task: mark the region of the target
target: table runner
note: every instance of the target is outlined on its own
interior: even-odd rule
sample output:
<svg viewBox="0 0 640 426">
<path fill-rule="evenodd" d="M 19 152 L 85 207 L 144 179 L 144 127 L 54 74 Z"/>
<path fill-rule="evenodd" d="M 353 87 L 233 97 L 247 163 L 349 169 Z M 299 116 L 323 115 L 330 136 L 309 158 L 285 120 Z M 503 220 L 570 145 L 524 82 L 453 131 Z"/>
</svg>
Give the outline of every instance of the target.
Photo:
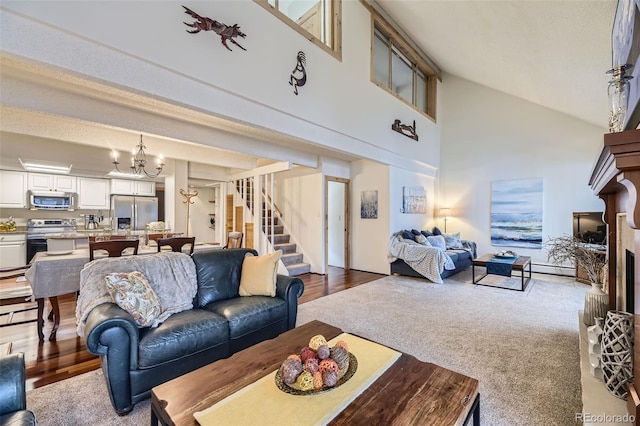
<svg viewBox="0 0 640 426">
<path fill-rule="evenodd" d="M 358 369 L 352 378 L 337 388 L 320 394 L 305 396 L 292 395 L 279 390 L 275 383 L 275 371 L 229 396 L 203 411 L 195 412 L 194 416 L 201 426 L 225 425 L 271 424 L 286 425 L 305 425 L 326 424 L 337 415 L 380 376 L 400 357 L 401 353 L 387 347 L 347 333 L 343 333 L 328 342 L 330 348 L 339 340 L 345 340 L 358 362 Z"/>
<path fill-rule="evenodd" d="M 487 274 L 500 275 L 504 276 L 511 277 L 513 263 L 518 259 L 516 257 L 510 258 L 501 258 L 495 257 L 486 263 L 486 268 Z"/>
</svg>

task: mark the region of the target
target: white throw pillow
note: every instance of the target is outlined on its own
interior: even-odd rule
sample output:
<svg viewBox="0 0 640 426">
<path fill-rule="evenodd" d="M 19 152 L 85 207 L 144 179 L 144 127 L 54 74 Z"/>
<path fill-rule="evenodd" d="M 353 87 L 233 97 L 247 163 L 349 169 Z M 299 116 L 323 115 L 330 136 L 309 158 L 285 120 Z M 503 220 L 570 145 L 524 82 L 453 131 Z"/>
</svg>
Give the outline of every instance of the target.
<svg viewBox="0 0 640 426">
<path fill-rule="evenodd" d="M 446 246 L 445 239 L 442 235 L 433 235 L 435 236 L 431 236 L 427 237 L 428 242 L 435 248 L 445 251 L 446 250 Z"/>
<path fill-rule="evenodd" d="M 430 242 L 428 240 L 424 235 L 416 235 L 415 240 L 417 242 L 425 246 L 430 247 L 432 246 Z"/>
<path fill-rule="evenodd" d="M 162 313 L 162 307 L 157 295 L 142 272 L 138 271 L 134 271 L 130 273 L 111 273 L 105 276 L 106 288 L 116 304 L 129 313 L 134 319 L 139 326 L 144 327 L 150 326 Z"/>
<path fill-rule="evenodd" d="M 260 256 L 254 256 L 249 253 L 245 256 L 242 266 L 239 293 L 240 296 L 253 296 L 257 295 L 274 297 L 276 294 L 276 285 L 278 264 L 282 251 L 278 250 L 271 254 Z"/>
<path fill-rule="evenodd" d="M 453 234 L 445 234 L 441 235 L 443 236 L 445 240 L 445 244 L 447 249 L 462 249 L 463 247 L 460 236 L 460 232 Z"/>
</svg>

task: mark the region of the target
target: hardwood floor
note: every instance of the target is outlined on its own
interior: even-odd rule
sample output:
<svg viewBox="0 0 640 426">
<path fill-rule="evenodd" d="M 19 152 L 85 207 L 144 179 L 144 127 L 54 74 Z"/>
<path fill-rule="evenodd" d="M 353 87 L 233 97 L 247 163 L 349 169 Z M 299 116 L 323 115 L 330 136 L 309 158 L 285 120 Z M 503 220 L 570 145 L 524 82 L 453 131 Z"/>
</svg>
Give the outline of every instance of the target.
<svg viewBox="0 0 640 426">
<path fill-rule="evenodd" d="M 58 298 L 61 315 L 61 319 L 56 342 L 46 341 L 40 344 L 38 340 L 36 323 L 32 322 L 0 328 L 0 348 L 7 348 L 10 344 L 12 353 L 24 352 L 27 370 L 27 390 L 39 387 L 100 368 L 99 358 L 87 352 L 84 340 L 76 334 L 75 313 L 75 295 L 65 295 Z M 300 304 L 381 278 L 385 275 L 353 270 L 346 271 L 341 268 L 330 267 L 328 275 L 304 274 L 299 276 L 305 284 L 305 291 L 299 300 Z M 33 310 L 14 315 L 13 321 L 16 322 L 22 319 L 35 318 L 37 311 Z M 44 333 L 47 340 L 51 330 L 52 322 L 45 319 Z M 16 309 L 17 304 L 0 307 L 2 312 Z M 47 300 L 45 312 L 51 311 Z"/>
</svg>

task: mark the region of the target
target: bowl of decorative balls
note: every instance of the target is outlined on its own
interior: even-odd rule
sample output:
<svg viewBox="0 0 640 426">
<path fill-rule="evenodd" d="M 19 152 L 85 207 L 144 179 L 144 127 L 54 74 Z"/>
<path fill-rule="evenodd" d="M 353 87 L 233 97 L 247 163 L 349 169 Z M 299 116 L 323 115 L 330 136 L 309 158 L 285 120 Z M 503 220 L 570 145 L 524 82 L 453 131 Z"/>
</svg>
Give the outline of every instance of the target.
<svg viewBox="0 0 640 426">
<path fill-rule="evenodd" d="M 349 380 L 357 370 L 357 359 L 349 350 L 346 342 L 339 340 L 333 347 L 329 348 L 326 339 L 321 335 L 316 335 L 310 339 L 309 345 L 302 348 L 299 353 L 288 356 L 276 373 L 275 380 L 277 387 L 284 392 L 295 395 L 312 395 L 332 390 Z"/>
</svg>

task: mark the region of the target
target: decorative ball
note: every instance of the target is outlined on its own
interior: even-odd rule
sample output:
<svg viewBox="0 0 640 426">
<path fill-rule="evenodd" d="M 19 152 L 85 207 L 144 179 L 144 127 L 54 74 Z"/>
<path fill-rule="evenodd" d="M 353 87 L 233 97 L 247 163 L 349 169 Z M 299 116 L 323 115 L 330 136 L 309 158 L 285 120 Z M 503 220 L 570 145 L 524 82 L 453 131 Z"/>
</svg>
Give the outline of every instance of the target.
<svg viewBox="0 0 640 426">
<path fill-rule="evenodd" d="M 322 375 L 324 384 L 329 387 L 332 387 L 336 385 L 338 380 L 338 376 L 337 372 L 333 371 L 325 371 Z"/>
<path fill-rule="evenodd" d="M 310 390 L 314 388 L 314 380 L 312 374 L 306 371 L 303 371 L 297 378 L 295 382 L 298 388 L 301 390 L 305 391 Z"/>
<path fill-rule="evenodd" d="M 303 366 L 303 370 L 308 372 L 312 374 L 312 375 L 318 372 L 319 364 L 318 360 L 314 358 L 315 359 L 307 359 L 304 364 Z"/>
<path fill-rule="evenodd" d="M 280 370 L 283 381 L 287 384 L 293 384 L 296 380 L 302 371 L 302 364 L 298 361 L 294 359 L 288 359 L 283 362 Z"/>
<path fill-rule="evenodd" d="M 297 361 L 302 363 L 302 361 L 299 355 L 295 354 L 294 354 L 287 356 L 287 359 L 292 359 L 297 360 Z"/>
<path fill-rule="evenodd" d="M 335 346 L 343 347 L 345 350 L 349 351 L 348 344 L 343 340 L 337 341 Z"/>
<path fill-rule="evenodd" d="M 344 369 L 349 366 L 350 359 L 348 351 L 344 347 L 336 346 L 330 349 L 330 356 L 337 364 L 340 370 Z"/>
<path fill-rule="evenodd" d="M 339 368 L 336 362 L 329 358 L 321 361 L 320 360 L 319 367 L 319 371 L 323 373 L 327 371 L 333 371 L 337 374 L 339 372 Z"/>
<path fill-rule="evenodd" d="M 309 343 L 309 347 L 315 351 L 321 346 L 323 345 L 327 345 L 327 341 L 323 335 L 316 335 L 311 338 Z"/>
<path fill-rule="evenodd" d="M 317 355 L 320 360 L 322 360 L 328 358 L 330 355 L 330 351 L 327 345 L 322 345 L 318 347 L 317 351 Z"/>
<path fill-rule="evenodd" d="M 314 389 L 318 389 L 322 388 L 324 384 L 323 377 L 322 373 L 320 373 L 319 371 L 314 374 L 313 375 L 313 385 Z"/>
<path fill-rule="evenodd" d="M 315 351 L 308 347 L 305 347 L 301 350 L 300 355 L 301 360 L 304 364 L 308 359 L 316 359 L 316 355 Z"/>
</svg>

